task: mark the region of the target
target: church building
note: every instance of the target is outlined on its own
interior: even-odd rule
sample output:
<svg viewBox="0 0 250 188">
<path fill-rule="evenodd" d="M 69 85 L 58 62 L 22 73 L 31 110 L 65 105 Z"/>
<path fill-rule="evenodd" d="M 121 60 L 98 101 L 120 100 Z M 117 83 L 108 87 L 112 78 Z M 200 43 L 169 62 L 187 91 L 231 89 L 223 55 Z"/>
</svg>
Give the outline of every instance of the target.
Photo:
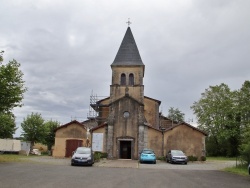
<svg viewBox="0 0 250 188">
<path fill-rule="evenodd" d="M 98 151 L 107 153 L 109 159 L 138 159 L 140 152 L 145 148 L 153 149 L 157 156 L 165 156 L 170 149 L 179 149 L 184 151 L 187 156 L 195 156 L 199 159 L 200 157 L 205 155 L 205 141 L 206 133 L 187 123 L 183 122 L 175 122 L 163 116 L 159 111 L 161 101 L 144 95 L 144 86 L 143 81 L 145 74 L 145 66 L 143 62 L 138 49 L 130 27 L 128 27 L 119 49 L 111 66 L 112 72 L 112 82 L 110 86 L 110 96 L 104 99 L 98 100 L 90 105 L 96 111 L 98 115 L 95 119 L 98 125 L 90 130 L 91 136 L 91 144 L 94 151 Z"/>
</svg>

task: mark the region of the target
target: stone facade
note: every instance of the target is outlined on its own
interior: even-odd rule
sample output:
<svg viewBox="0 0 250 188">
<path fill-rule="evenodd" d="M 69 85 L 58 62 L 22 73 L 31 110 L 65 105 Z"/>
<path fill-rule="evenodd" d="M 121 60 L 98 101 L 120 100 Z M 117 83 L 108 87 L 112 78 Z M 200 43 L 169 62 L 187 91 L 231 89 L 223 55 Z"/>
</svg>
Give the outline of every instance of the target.
<svg viewBox="0 0 250 188">
<path fill-rule="evenodd" d="M 100 124 L 100 128 L 98 127 L 91 130 L 92 134 L 98 132 L 102 129 L 106 147 L 102 152 L 107 152 L 109 158 L 118 158 L 138 159 L 140 151 L 145 148 L 150 148 L 154 150 L 157 156 L 165 156 L 169 149 L 181 149 L 189 155 L 192 155 L 200 157 L 205 147 L 205 143 L 204 142 L 206 134 L 188 124 L 184 123 L 181 125 L 162 116 L 159 112 L 160 101 L 146 96 L 144 96 L 144 89 L 143 80 L 145 67 L 141 60 L 140 55 L 131 32 L 130 28 L 128 28 L 114 61 L 111 65 L 112 73 L 112 82 L 110 86 L 110 97 L 109 97 L 97 102 L 98 110 L 107 112 L 107 108 L 109 109 L 109 113 L 100 113 L 98 118 L 103 120 Z"/>
<path fill-rule="evenodd" d="M 143 82 L 145 67 L 142 61 L 132 33 L 129 26 L 125 35 L 114 61 L 111 65 L 112 73 L 112 82 L 110 86 L 110 96 L 90 105 L 99 114 L 97 118 L 84 122 L 91 130 L 91 141 L 92 147 L 99 151 L 107 153 L 108 158 L 113 159 L 138 159 L 140 152 L 145 148 L 152 148 L 157 156 L 165 156 L 169 149 L 182 149 L 187 155 L 191 155 L 199 157 L 204 155 L 205 147 L 205 141 L 206 133 L 186 123 L 180 123 L 172 121 L 162 115 L 159 111 L 160 101 L 144 95 L 144 87 Z M 83 144 L 87 142 L 87 137 L 86 126 L 78 122 L 72 122 L 57 129 L 56 134 L 56 140 L 54 156 L 65 156 L 68 151 L 66 148 L 69 143 Z"/>
</svg>

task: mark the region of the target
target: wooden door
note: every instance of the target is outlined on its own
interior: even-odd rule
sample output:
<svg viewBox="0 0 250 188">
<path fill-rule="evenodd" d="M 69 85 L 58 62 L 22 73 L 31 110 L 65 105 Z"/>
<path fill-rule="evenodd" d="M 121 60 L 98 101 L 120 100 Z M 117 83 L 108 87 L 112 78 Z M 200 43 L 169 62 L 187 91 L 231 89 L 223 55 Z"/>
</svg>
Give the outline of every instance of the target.
<svg viewBox="0 0 250 188">
<path fill-rule="evenodd" d="M 72 152 L 76 150 L 78 148 L 76 147 L 81 147 L 83 142 L 81 141 L 83 140 L 72 139 L 68 139 L 70 140 L 66 140 L 66 152 L 65 157 L 70 157 L 72 156 Z"/>
</svg>

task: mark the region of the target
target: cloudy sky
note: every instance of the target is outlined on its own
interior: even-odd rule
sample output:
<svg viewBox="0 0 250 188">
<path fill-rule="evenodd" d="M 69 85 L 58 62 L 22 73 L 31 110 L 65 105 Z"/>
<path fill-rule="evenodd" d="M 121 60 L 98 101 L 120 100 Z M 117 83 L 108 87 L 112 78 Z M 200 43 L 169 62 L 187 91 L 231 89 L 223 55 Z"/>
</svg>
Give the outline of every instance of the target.
<svg viewBox="0 0 250 188">
<path fill-rule="evenodd" d="M 128 18 L 133 22 L 130 26 L 136 42 L 145 67 L 144 83 L 146 96 L 162 101 L 160 109 L 166 116 L 170 107 L 179 108 L 185 115 L 186 121 L 193 118 L 195 126 L 195 116 L 190 108 L 192 104 L 200 99 L 202 93 L 210 86 L 225 83 L 233 90 L 240 89 L 244 81 L 250 79 L 250 0 L 244 0 L 118 0 L 22 0 L 1 0 L 0 7 L 0 50 L 4 50 L 4 63 L 14 59 L 20 63 L 28 90 L 23 101 L 24 107 L 14 109 L 18 129 L 15 136 L 19 136 L 22 131 L 19 125 L 27 115 L 33 112 L 41 113 L 45 120 L 56 120 L 64 124 L 74 119 L 81 121 L 86 120 L 89 109 L 90 97 L 92 93 L 98 96 L 108 96 L 111 82 L 111 66 L 126 31 Z"/>
</svg>

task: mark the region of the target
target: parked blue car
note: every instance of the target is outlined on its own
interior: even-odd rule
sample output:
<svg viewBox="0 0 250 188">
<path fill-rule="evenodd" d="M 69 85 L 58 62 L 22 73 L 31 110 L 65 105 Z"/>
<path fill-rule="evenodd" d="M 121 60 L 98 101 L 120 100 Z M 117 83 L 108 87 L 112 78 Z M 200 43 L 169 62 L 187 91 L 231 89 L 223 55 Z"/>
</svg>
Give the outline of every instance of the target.
<svg viewBox="0 0 250 188">
<path fill-rule="evenodd" d="M 151 149 L 143 149 L 141 153 L 140 154 L 140 160 L 139 158 L 140 163 L 149 162 L 154 163 L 152 164 L 156 164 L 156 156 L 153 150 Z"/>
</svg>

